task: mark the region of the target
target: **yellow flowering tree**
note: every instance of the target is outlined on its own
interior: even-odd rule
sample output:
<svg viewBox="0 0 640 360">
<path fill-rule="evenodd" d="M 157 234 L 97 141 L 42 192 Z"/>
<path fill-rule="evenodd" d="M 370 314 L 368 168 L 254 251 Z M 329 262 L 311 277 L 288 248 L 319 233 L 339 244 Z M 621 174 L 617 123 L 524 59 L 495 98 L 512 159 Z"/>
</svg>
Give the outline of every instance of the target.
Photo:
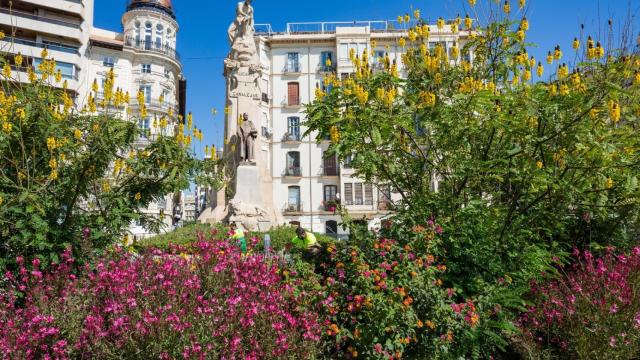
<svg viewBox="0 0 640 360">
<path fill-rule="evenodd" d="M 42 63 L 36 68 L 26 65 L 20 55 L 10 60 L 0 59 L 5 64 L 0 85 L 0 162 L 0 267 L 10 266 L 17 256 L 38 257 L 44 262 L 55 261 L 65 247 L 72 246 L 77 255 L 82 256 L 120 240 L 133 221 L 138 221 L 151 230 L 158 230 L 164 219 L 146 215 L 142 212 L 150 203 L 187 187 L 199 164 L 189 150 L 188 139 L 192 136 L 179 125 L 174 128 L 163 119 L 156 136 L 151 136 L 144 130 L 139 130 L 136 115 L 129 118 L 121 116 L 129 105 L 129 94 L 114 87 L 114 73 L 110 73 L 101 90 L 95 83 L 83 112 L 77 112 L 71 94 L 56 67 L 55 62 L 44 53 Z M 28 74 L 29 83 L 20 83 L 13 68 Z"/>
<path fill-rule="evenodd" d="M 506 308 L 519 304 L 528 283 L 574 247 L 627 246 L 637 240 L 640 227 L 640 189 L 637 178 L 640 173 L 640 53 L 635 43 L 607 49 L 591 38 L 565 45 L 577 48 L 578 65 L 569 66 L 560 46 L 550 50 L 546 65 L 529 55 L 526 40 L 529 24 L 524 15 L 508 2 L 487 2 L 497 20 L 473 31 L 470 19 L 463 28 L 440 19 L 430 33 L 420 19 L 398 37 L 397 45 L 405 50 L 401 60 L 405 78 L 398 77 L 398 68 L 385 55 L 382 68 L 372 65 L 369 52 L 352 56 L 354 76 L 341 81 L 332 76 L 333 88 L 306 108 L 308 134 L 318 132 L 318 139 L 331 138 L 330 152 L 344 160 L 348 155 L 358 176 L 383 188 L 389 188 L 403 199 L 396 206 L 395 225 L 386 231 L 388 238 L 403 239 L 410 230 L 434 218 L 443 225 L 443 235 L 435 254 L 446 258 L 449 268 L 444 283 L 470 298 L 480 297 Z M 466 40 L 447 49 L 439 45 L 430 48 L 429 42 L 435 31 L 447 32 L 452 24 Z M 508 274 L 513 281 L 509 290 L 491 294 L 491 288 Z M 534 79 L 532 73 L 542 77 L 546 69 L 549 79 Z"/>
</svg>

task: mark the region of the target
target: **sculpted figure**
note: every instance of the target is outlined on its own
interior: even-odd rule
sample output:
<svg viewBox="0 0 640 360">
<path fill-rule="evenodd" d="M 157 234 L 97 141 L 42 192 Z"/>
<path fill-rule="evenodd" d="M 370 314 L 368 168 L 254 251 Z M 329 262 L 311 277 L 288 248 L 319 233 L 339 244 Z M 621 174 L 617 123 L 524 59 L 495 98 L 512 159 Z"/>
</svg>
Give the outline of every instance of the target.
<svg viewBox="0 0 640 360">
<path fill-rule="evenodd" d="M 255 140 L 258 136 L 258 132 L 255 127 L 253 123 L 248 119 L 248 114 L 244 113 L 243 116 L 243 122 L 239 129 L 240 133 L 241 148 L 241 152 L 240 156 L 242 161 L 247 162 L 252 162 L 255 160 L 254 145 Z"/>
<path fill-rule="evenodd" d="M 237 59 L 240 54 L 246 54 L 251 58 L 255 55 L 256 51 L 254 40 L 254 10 L 251 4 L 251 0 L 246 0 L 243 2 L 238 2 L 236 10 L 236 18 L 229 28 L 228 33 L 228 37 L 231 48 L 231 52 L 229 58 L 233 59 Z"/>
</svg>

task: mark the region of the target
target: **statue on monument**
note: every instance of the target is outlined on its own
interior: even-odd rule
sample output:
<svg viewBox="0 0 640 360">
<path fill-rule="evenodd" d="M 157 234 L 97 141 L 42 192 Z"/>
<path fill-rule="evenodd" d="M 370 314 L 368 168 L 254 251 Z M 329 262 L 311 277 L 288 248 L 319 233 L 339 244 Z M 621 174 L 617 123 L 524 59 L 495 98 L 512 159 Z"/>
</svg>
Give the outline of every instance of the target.
<svg viewBox="0 0 640 360">
<path fill-rule="evenodd" d="M 255 157 L 254 142 L 258 135 L 258 132 L 252 122 L 249 118 L 247 113 L 242 115 L 243 121 L 239 129 L 239 136 L 241 144 L 241 152 L 240 156 L 242 161 L 247 162 L 255 162 Z"/>
<path fill-rule="evenodd" d="M 236 10 L 236 18 L 230 26 L 228 30 L 228 37 L 231 47 L 231 51 L 229 55 L 230 60 L 246 61 L 250 62 L 257 63 L 257 50 L 254 38 L 255 31 L 254 26 L 254 11 L 251 5 L 251 0 L 246 0 L 243 2 L 238 2 Z"/>
</svg>

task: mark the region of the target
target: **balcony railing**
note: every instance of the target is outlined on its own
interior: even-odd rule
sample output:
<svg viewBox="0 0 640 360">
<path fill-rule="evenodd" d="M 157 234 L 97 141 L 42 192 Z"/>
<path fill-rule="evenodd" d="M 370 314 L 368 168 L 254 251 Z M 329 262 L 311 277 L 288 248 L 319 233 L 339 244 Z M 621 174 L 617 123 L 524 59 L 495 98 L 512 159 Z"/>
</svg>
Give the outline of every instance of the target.
<svg viewBox="0 0 640 360">
<path fill-rule="evenodd" d="M 287 132 L 283 137 L 282 141 L 285 142 L 300 142 L 302 137 L 301 136 L 298 132 L 298 134 L 294 134 Z"/>
<path fill-rule="evenodd" d="M 180 62 L 180 56 L 178 52 L 174 48 L 160 42 L 154 41 L 148 41 L 141 39 L 136 39 L 128 36 L 125 40 L 125 46 L 131 48 L 138 50 L 146 51 L 168 56 Z"/>
<path fill-rule="evenodd" d="M 289 74 L 295 73 L 299 73 L 301 72 L 301 68 L 299 63 L 298 65 L 297 63 L 295 64 L 287 64 L 283 70 L 284 73 L 291 73 Z"/>
<path fill-rule="evenodd" d="M 58 51 L 67 53 L 72 54 L 79 54 L 79 48 L 75 47 L 60 45 L 56 45 L 40 43 L 32 40 L 23 39 L 12 37 L 5 37 L 2 41 L 10 43 L 23 45 L 30 46 L 42 49 L 46 49 L 54 51 Z"/>
<path fill-rule="evenodd" d="M 0 8 L 0 13 L 9 14 L 7 15 L 17 16 L 34 20 L 45 22 L 52 24 L 64 26 L 79 29 L 81 24 L 69 22 L 57 19 L 55 19 L 43 16 L 35 15 L 33 13 L 25 12 L 13 9 L 5 8 Z"/>
<path fill-rule="evenodd" d="M 323 170 L 323 175 L 326 176 L 339 176 L 339 169 L 335 167 L 325 167 Z"/>
<path fill-rule="evenodd" d="M 302 175 L 302 171 L 301 167 L 295 166 L 289 166 L 285 171 L 285 176 L 290 177 L 301 177 Z"/>
<path fill-rule="evenodd" d="M 303 208 L 303 204 L 299 202 L 295 203 L 288 203 L 285 205 L 284 212 L 286 214 L 297 213 L 301 213 Z"/>
<path fill-rule="evenodd" d="M 332 65 L 329 66 L 325 65 L 321 65 L 318 67 L 318 71 L 322 73 L 331 73 L 336 71 L 336 66 Z"/>
<path fill-rule="evenodd" d="M 373 200 L 354 199 L 355 200 L 348 200 L 344 201 L 344 204 L 348 206 L 373 206 Z"/>
<path fill-rule="evenodd" d="M 283 102 L 285 106 L 292 107 L 297 107 L 301 106 L 300 97 L 298 96 L 292 96 L 285 98 L 284 102 Z"/>
</svg>

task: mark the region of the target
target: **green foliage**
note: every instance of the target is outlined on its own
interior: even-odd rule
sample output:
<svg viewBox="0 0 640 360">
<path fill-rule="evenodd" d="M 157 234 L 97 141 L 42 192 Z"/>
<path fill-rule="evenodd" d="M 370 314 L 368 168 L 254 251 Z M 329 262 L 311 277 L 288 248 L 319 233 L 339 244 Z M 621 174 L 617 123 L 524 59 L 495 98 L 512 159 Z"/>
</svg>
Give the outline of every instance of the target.
<svg viewBox="0 0 640 360">
<path fill-rule="evenodd" d="M 329 152 L 343 160 L 350 155 L 356 175 L 381 187 L 389 187 L 402 197 L 392 230 L 405 231 L 417 225 L 423 226 L 435 218 L 442 224 L 443 236 L 431 253 L 447 259 L 449 270 L 444 276 L 445 283 L 474 299 L 484 297 L 487 301 L 505 307 L 507 300 L 489 292 L 502 279 L 514 279 L 507 302 L 516 308 L 523 306 L 522 295 L 529 281 L 545 270 L 552 270 L 554 257 L 561 259 L 571 248 L 613 245 L 627 248 L 637 240 L 640 221 L 640 189 L 637 178 L 640 171 L 640 79 L 640 56 L 609 48 L 606 59 L 590 50 L 579 69 L 570 70 L 557 58 L 552 68 L 559 71 L 547 82 L 530 82 L 530 76 L 538 69 L 527 53 L 527 44 L 519 40 L 513 23 L 506 19 L 489 25 L 461 43 L 461 53 L 473 52 L 473 63 L 448 57 L 452 54 L 440 47 L 428 50 L 428 35 L 410 42 L 402 58 L 406 79 L 399 78 L 397 66 L 387 58 L 381 60 L 384 71 L 373 71 L 368 53 L 352 55 L 356 75 L 340 82 L 334 75 L 324 80 L 334 87 L 327 93 L 319 92 L 317 99 L 308 108 L 307 134 L 317 133 L 317 139 L 332 138 Z M 437 192 L 431 187 L 434 180 L 438 182 Z"/>
<path fill-rule="evenodd" d="M 135 220 L 151 231 L 160 231 L 164 219 L 147 215 L 143 211 L 149 204 L 188 187 L 199 162 L 191 156 L 186 145 L 189 136 L 182 133 L 185 125 L 176 125 L 173 131 L 163 127 L 159 134 L 147 140 L 137 126 L 137 118 L 123 119 L 118 115 L 124 112 L 129 96 L 113 88 L 114 73 L 110 73 L 103 89 L 104 100 L 97 105 L 94 95 L 90 96 L 86 111 L 79 113 L 72 111 L 73 101 L 65 90 L 56 88 L 54 82 L 60 85 L 61 77 L 54 74 L 54 60 L 45 59 L 38 76 L 30 68 L 31 84 L 16 84 L 9 77 L 1 81 L 0 105 L 2 129 L 0 133 L 0 158 L 3 165 L 0 169 L 0 238 L 3 245 L 0 249 L 0 268 L 11 267 L 16 256 L 38 257 L 46 264 L 57 259 L 57 254 L 72 246 L 77 258 L 82 259 L 122 238 Z"/>
<path fill-rule="evenodd" d="M 138 250 L 143 250 L 149 248 L 154 248 L 164 250 L 168 250 L 172 245 L 185 246 L 191 245 L 197 242 L 200 236 L 208 237 L 213 231 L 223 231 L 220 226 L 215 227 L 209 224 L 192 224 L 167 233 L 144 239 L 134 244 L 134 247 Z"/>
</svg>

